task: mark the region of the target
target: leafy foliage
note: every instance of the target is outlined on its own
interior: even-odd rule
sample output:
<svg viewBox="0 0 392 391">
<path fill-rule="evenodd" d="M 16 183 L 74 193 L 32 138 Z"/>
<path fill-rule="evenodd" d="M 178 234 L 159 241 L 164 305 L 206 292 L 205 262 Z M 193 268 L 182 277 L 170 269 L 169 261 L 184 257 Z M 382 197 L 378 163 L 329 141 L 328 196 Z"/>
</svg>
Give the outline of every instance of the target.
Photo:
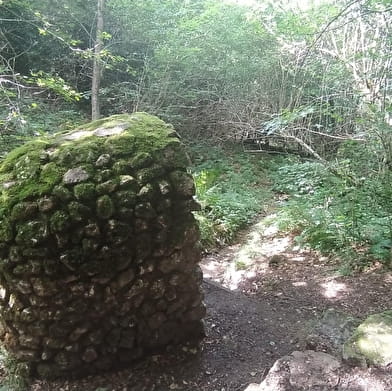
<svg viewBox="0 0 392 391">
<path fill-rule="evenodd" d="M 346 270 L 360 269 L 375 261 L 379 261 L 387 266 L 391 266 L 392 232 L 392 208 L 390 184 L 390 176 L 364 177 L 361 163 L 365 164 L 366 160 L 355 161 L 359 164 L 349 166 L 348 156 L 355 156 L 347 145 L 341 153 L 346 157 L 329 167 L 325 167 L 316 162 L 304 162 L 290 163 L 275 169 L 273 175 L 276 190 L 289 194 L 289 199 L 283 207 L 279 214 L 279 224 L 281 229 L 298 232 L 297 238 L 298 242 L 326 253 L 334 253 L 349 261 L 345 263 Z"/>
<path fill-rule="evenodd" d="M 225 149 L 219 147 L 207 148 L 193 147 L 194 162 L 192 170 L 196 184 L 197 198 L 202 207 L 202 211 L 195 214 L 200 224 L 203 247 L 209 247 L 230 242 L 236 233 L 254 218 L 257 213 L 262 210 L 266 201 L 270 197 L 268 182 L 265 172 L 258 159 L 237 152 L 239 150 Z"/>
<path fill-rule="evenodd" d="M 29 389 L 30 377 L 28 366 L 26 364 L 22 363 L 10 356 L 8 352 L 1 348 L 0 356 L 1 364 L 5 371 L 5 375 L 0 384 L 0 391 L 26 391 Z"/>
</svg>

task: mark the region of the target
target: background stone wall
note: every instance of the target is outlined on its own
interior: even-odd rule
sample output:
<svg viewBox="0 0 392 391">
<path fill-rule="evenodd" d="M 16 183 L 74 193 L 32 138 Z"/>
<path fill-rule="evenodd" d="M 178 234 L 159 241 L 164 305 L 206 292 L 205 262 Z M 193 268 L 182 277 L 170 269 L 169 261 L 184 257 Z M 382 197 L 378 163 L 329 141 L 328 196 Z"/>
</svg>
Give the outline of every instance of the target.
<svg viewBox="0 0 392 391">
<path fill-rule="evenodd" d="M 1 198 L 0 203 L 0 313 L 3 341 L 6 349 L 22 361 L 29 362 L 34 373 L 41 377 L 75 376 L 97 372 L 130 362 L 168 344 L 200 339 L 203 334 L 202 318 L 205 314 L 200 285 L 202 278 L 199 266 L 198 227 L 191 212 L 198 204 L 193 200 L 194 188 L 192 177 L 186 172 L 187 156 L 172 127 L 153 117 L 143 113 L 120 115 L 97 121 L 71 132 L 31 142 L 9 154 L 0 167 Z"/>
</svg>

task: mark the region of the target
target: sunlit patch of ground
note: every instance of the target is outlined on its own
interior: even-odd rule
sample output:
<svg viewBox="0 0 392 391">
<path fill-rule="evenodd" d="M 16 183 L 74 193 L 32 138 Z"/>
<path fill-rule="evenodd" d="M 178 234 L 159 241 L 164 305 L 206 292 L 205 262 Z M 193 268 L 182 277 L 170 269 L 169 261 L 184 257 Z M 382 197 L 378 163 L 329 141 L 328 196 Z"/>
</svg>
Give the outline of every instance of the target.
<svg viewBox="0 0 392 391">
<path fill-rule="evenodd" d="M 345 283 L 340 283 L 334 280 L 331 280 L 320 284 L 321 288 L 323 288 L 323 295 L 327 298 L 338 298 L 341 294 L 343 292 L 347 291 L 347 287 Z"/>
<path fill-rule="evenodd" d="M 276 223 L 276 214 L 272 213 L 261 218 L 244 233 L 239 237 L 237 243 L 223 249 L 218 253 L 210 254 L 205 257 L 201 265 L 206 279 L 213 281 L 232 291 L 241 291 L 249 295 L 265 297 L 271 295 L 297 301 L 308 300 L 317 304 L 322 302 L 324 306 L 337 305 L 344 309 L 351 308 L 357 313 L 361 312 L 360 304 L 356 309 L 355 302 L 350 301 L 352 297 L 356 297 L 356 302 L 365 302 L 373 307 L 377 307 L 376 302 L 383 299 L 383 295 L 376 295 L 379 290 L 390 293 L 392 286 L 392 273 L 376 274 L 381 270 L 373 270 L 358 276 L 341 276 L 337 271 L 340 266 L 327 257 L 316 252 L 301 248 L 296 242 L 293 234 L 280 232 Z M 388 303 L 386 296 L 384 302 Z"/>
<path fill-rule="evenodd" d="M 218 256 L 211 254 L 204 259 L 202 266 L 204 277 L 218 282 L 230 290 L 235 290 L 239 288 L 240 284 L 246 280 L 253 279 L 261 275 L 266 274 L 272 269 L 279 266 L 280 263 L 293 262 L 302 262 L 306 260 L 305 252 L 295 244 L 292 235 L 287 234 L 281 235 L 278 227 L 275 221 L 277 215 L 273 213 L 260 219 L 260 221 L 253 225 L 249 231 L 241 237 L 239 243 L 228 247 Z"/>
</svg>

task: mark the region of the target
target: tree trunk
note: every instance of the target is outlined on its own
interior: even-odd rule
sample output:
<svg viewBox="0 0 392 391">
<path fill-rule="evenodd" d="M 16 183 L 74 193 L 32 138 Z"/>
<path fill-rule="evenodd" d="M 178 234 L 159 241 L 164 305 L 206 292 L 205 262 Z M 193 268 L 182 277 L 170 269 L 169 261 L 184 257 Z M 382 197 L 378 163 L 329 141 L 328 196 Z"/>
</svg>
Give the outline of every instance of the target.
<svg viewBox="0 0 392 391">
<path fill-rule="evenodd" d="M 100 119 L 100 114 L 99 93 L 102 70 L 101 65 L 101 52 L 103 48 L 103 40 L 102 36 L 104 25 L 104 20 L 103 16 L 104 12 L 104 0 L 97 0 L 97 20 L 96 37 L 94 49 L 93 71 L 92 78 L 91 104 L 92 116 L 92 120 Z"/>
</svg>

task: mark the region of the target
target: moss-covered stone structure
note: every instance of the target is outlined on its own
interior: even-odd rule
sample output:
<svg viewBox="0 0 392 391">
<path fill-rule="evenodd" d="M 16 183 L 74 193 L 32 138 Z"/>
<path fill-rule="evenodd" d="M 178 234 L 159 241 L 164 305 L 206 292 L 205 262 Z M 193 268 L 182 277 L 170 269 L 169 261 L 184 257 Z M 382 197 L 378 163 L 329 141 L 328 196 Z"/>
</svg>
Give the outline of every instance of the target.
<svg viewBox="0 0 392 391">
<path fill-rule="evenodd" d="M 193 198 L 195 189 L 192 177 L 186 172 L 187 156 L 173 128 L 155 117 L 142 113 L 118 115 L 90 123 L 76 130 L 29 142 L 9 154 L 0 166 L 1 197 L 0 202 L 0 313 L 2 341 L 7 350 L 21 361 L 29 363 L 35 375 L 46 378 L 85 375 L 122 365 L 169 344 L 198 340 L 203 334 L 202 318 L 205 314 L 200 285 L 202 277 L 199 265 L 198 228 L 191 211 L 198 207 Z"/>
</svg>

